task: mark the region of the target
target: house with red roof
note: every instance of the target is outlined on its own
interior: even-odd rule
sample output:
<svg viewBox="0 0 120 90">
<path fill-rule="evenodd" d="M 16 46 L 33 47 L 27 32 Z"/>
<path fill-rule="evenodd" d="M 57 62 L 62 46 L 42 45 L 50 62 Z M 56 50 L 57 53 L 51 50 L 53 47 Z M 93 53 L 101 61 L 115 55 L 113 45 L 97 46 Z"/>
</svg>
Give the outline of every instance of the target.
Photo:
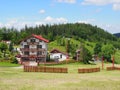
<svg viewBox="0 0 120 90">
<path fill-rule="evenodd" d="M 20 42 L 20 47 L 21 45 L 20 49 L 21 53 L 21 58 L 20 63 L 26 65 L 36 65 L 40 62 L 46 62 L 47 50 L 47 43 L 50 41 L 46 39 L 41 36 L 33 34 L 32 35 L 24 39 Z"/>
<path fill-rule="evenodd" d="M 55 60 L 57 62 L 63 61 L 67 59 L 68 59 L 68 54 L 60 51 L 61 50 L 56 49 L 52 49 L 54 50 L 50 51 L 50 59 Z"/>
</svg>

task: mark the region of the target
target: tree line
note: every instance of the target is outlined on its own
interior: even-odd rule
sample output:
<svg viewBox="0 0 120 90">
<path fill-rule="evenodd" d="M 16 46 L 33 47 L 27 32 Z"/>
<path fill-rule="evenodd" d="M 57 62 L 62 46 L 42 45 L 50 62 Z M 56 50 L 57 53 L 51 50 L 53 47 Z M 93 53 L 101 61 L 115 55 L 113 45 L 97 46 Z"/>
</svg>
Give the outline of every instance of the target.
<svg viewBox="0 0 120 90">
<path fill-rule="evenodd" d="M 89 24 L 79 23 L 71 24 L 73 23 L 70 23 L 66 24 L 62 24 L 56 25 L 58 24 L 52 25 L 41 25 L 34 27 L 28 27 L 26 24 L 25 28 L 24 28 L 20 30 L 18 30 L 14 28 L 8 28 L 10 29 L 3 27 L 5 28 L 0 28 L 0 40 L 11 40 L 16 44 L 18 44 L 20 40 L 32 34 L 42 35 L 44 37 L 51 41 L 52 41 L 56 40 L 58 36 L 61 37 L 71 37 L 77 40 L 79 40 L 81 38 L 85 40 L 97 42 L 98 41 L 104 42 L 104 43 L 112 41 L 117 41 L 117 37 L 116 37 L 113 35 L 96 26 L 93 26 Z"/>
<path fill-rule="evenodd" d="M 64 38 L 72 38 L 81 42 L 81 41 L 85 40 L 84 41 L 94 42 L 98 43 L 98 41 L 102 45 L 106 45 L 102 49 L 100 45 L 100 44 L 96 44 L 95 48 L 94 49 L 94 54 L 98 54 L 100 55 L 104 53 L 102 53 L 103 51 L 106 55 L 106 57 L 109 61 L 110 57 L 111 59 L 110 55 L 111 53 L 109 54 L 106 49 L 107 48 L 109 49 L 107 45 L 109 44 L 111 45 L 110 48 L 110 49 L 114 47 L 120 49 L 120 39 L 111 34 L 104 30 L 96 26 L 93 26 L 89 24 L 79 23 L 69 23 L 65 24 L 61 24 L 57 25 L 58 24 L 50 25 L 40 25 L 33 27 L 28 27 L 26 24 L 25 28 L 23 28 L 20 30 L 18 30 L 14 28 L 9 28 L 3 27 L 5 28 L 0 28 L 0 41 L 5 40 L 11 40 L 12 42 L 13 43 L 19 45 L 19 42 L 23 39 L 31 35 L 32 34 L 42 35 L 42 36 L 50 41 L 58 40 L 57 41 L 57 43 L 64 47 L 66 42 Z M 69 52 L 73 54 L 78 46 L 73 43 L 69 41 L 68 41 L 67 45 L 68 47 L 67 51 L 69 54 Z M 88 51 L 89 50 L 85 50 L 84 53 L 88 52 Z M 88 57 L 90 54 L 88 53 Z"/>
</svg>

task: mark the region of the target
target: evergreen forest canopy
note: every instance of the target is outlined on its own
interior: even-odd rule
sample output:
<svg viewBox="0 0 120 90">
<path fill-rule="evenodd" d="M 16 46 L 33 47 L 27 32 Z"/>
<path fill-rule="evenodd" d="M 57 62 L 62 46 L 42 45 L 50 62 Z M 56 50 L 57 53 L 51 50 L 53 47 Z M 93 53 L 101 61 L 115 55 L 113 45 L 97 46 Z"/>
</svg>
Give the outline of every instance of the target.
<svg viewBox="0 0 120 90">
<path fill-rule="evenodd" d="M 53 41 L 57 39 L 58 38 L 66 37 L 67 38 L 74 38 L 76 40 L 81 40 L 81 39 L 86 41 L 95 42 L 100 42 L 105 44 L 106 43 L 112 43 L 115 47 L 120 49 L 120 43 L 118 42 L 119 40 L 118 38 L 104 30 L 96 26 L 93 26 L 89 24 L 79 23 L 71 24 L 73 23 L 70 23 L 66 24 L 62 24 L 56 25 L 58 24 L 50 25 L 41 25 L 34 27 L 28 27 L 26 24 L 25 28 L 24 28 L 20 30 L 18 30 L 14 28 L 0 28 L 0 40 L 11 40 L 13 43 L 18 44 L 19 44 L 19 41 L 26 37 L 30 36 L 32 34 L 42 35 L 43 37 L 48 39 L 49 41 Z"/>
</svg>

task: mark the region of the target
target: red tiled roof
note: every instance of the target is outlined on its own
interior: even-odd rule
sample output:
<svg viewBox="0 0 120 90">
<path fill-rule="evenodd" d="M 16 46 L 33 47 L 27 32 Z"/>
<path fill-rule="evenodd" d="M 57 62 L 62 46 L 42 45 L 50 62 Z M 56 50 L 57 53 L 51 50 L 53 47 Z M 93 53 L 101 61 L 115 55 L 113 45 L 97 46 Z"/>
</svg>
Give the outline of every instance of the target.
<svg viewBox="0 0 120 90">
<path fill-rule="evenodd" d="M 32 35 L 20 41 L 20 42 L 27 39 L 31 37 L 34 37 L 38 39 L 46 42 L 47 43 L 50 41 L 46 39 L 39 35 L 32 34 Z"/>
<path fill-rule="evenodd" d="M 52 49 L 54 50 L 50 51 L 50 53 L 61 53 L 65 55 L 67 55 L 67 53 L 62 52 L 57 49 Z"/>
<path fill-rule="evenodd" d="M 40 40 L 44 41 L 48 43 L 50 41 L 46 39 L 39 35 L 32 34 L 32 36 Z"/>
</svg>

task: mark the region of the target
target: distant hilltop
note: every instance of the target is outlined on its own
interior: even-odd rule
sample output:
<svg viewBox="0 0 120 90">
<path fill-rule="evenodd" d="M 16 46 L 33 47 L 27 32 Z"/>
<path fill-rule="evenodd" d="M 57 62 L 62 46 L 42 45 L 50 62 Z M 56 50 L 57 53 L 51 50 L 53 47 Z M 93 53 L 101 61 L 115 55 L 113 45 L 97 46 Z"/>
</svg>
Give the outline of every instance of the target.
<svg viewBox="0 0 120 90">
<path fill-rule="evenodd" d="M 112 34 L 114 35 L 119 38 L 120 38 L 120 33 L 114 33 L 116 34 Z"/>
</svg>

